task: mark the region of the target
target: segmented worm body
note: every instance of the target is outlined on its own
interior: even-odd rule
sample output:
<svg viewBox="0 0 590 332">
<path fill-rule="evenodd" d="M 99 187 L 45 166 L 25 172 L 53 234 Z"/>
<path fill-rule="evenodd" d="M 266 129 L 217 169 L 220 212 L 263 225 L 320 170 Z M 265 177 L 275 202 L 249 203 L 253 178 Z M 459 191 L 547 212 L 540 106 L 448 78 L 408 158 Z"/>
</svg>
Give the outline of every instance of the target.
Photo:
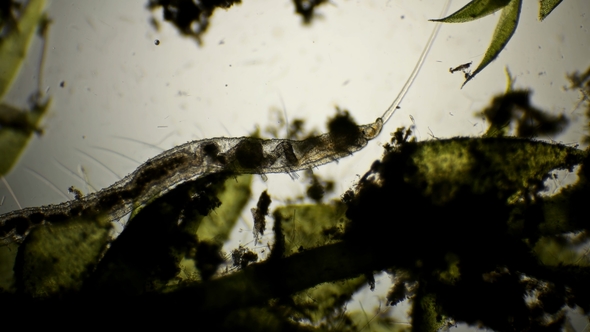
<svg viewBox="0 0 590 332">
<path fill-rule="evenodd" d="M 342 133 L 328 133 L 303 140 L 273 139 L 264 139 L 248 137 L 232 138 L 220 137 L 189 142 L 166 151 L 142 164 L 132 173 L 109 187 L 97 192 L 59 204 L 18 210 L 0 216 L 0 244 L 22 241 L 34 226 L 90 215 L 99 216 L 103 215 L 113 221 L 117 221 L 137 207 L 142 207 L 151 200 L 168 192 L 180 184 L 212 173 L 225 172 L 242 174 L 290 173 L 319 166 L 334 161 L 358 151 L 381 132 L 383 123 L 380 117 L 372 124 L 355 127 L 357 131 Z"/>
</svg>

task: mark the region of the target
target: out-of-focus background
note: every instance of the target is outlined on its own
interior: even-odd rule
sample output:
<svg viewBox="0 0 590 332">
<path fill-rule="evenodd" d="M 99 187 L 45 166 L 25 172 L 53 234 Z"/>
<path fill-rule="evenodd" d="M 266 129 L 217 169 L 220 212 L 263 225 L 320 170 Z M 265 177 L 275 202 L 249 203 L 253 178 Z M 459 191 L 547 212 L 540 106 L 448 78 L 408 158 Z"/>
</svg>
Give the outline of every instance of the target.
<svg viewBox="0 0 590 332">
<path fill-rule="evenodd" d="M 191 140 L 223 136 L 247 136 L 260 127 L 262 136 L 267 125 L 278 126 L 296 118 L 305 119 L 307 128 L 325 132 L 326 119 L 335 114 L 335 105 L 348 110 L 358 123 L 370 123 L 380 116 L 396 96 L 410 74 L 435 24 L 427 20 L 440 17 L 443 2 L 402 0 L 360 1 L 335 0 L 318 8 L 311 25 L 303 25 L 291 1 L 246 0 L 226 11 L 216 10 L 200 45 L 193 39 L 180 36 L 177 30 L 162 19 L 161 8 L 152 12 L 146 9 L 147 0 L 65 1 L 47 1 L 47 15 L 51 19 L 44 54 L 41 40 L 36 37 L 20 75 L 4 101 L 25 108 L 29 96 L 37 90 L 41 67 L 41 92 L 53 102 L 43 124 L 44 134 L 33 138 L 19 163 L 5 178 L 22 208 L 57 203 L 73 198 L 66 189 L 73 185 L 84 193 L 93 192 L 112 184 L 158 153 Z M 499 13 L 471 23 L 443 25 L 423 68 L 402 104 L 381 135 L 362 151 L 340 161 L 313 170 L 327 180 L 336 180 L 335 198 L 352 186 L 382 152 L 382 146 L 397 127 L 415 125 L 416 136 L 421 140 L 459 136 L 479 136 L 488 128 L 484 120 L 473 115 L 488 105 L 491 97 L 506 90 L 505 65 L 516 79 L 515 88 L 530 88 L 534 105 L 553 114 L 565 114 L 572 122 L 561 136 L 539 138 L 571 144 L 579 143 L 586 131 L 584 110 L 576 107 L 581 97 L 578 91 L 565 91 L 567 73 L 586 70 L 590 63 L 590 3 L 585 0 L 564 0 L 544 22 L 537 21 L 538 1 L 524 1 L 518 28 L 507 47 L 493 63 L 462 89 L 463 74 L 449 74 L 449 68 L 468 62 L 479 63 L 490 41 Z M 287 174 L 268 175 L 268 180 L 257 179 L 254 185 L 254 200 L 265 188 L 272 195 L 274 205 L 305 194 L 305 179 L 292 180 Z M 0 183 L 1 214 L 16 209 L 19 205 L 4 183 Z M 245 244 L 252 239 L 249 230 L 235 240 Z M 454 0 L 449 13 L 469 2 Z M 241 227 L 246 230 L 251 222 L 245 214 Z M 287 134 L 284 129 L 278 132 L 280 138 Z M 156 19 L 159 29 L 149 22 Z"/>
</svg>

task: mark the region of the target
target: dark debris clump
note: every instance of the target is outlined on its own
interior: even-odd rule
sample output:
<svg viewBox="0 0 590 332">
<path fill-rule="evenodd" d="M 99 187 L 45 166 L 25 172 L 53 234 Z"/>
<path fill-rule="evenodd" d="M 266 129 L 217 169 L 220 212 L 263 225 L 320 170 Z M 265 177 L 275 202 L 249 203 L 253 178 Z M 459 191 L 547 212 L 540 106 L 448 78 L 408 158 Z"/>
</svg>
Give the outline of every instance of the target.
<svg viewBox="0 0 590 332">
<path fill-rule="evenodd" d="M 214 10 L 217 8 L 229 9 L 232 5 L 241 3 L 241 0 L 204 0 L 196 2 L 191 0 L 149 0 L 147 7 L 151 10 L 155 10 L 159 7 L 163 7 L 163 19 L 174 24 L 182 34 L 195 38 L 200 45 L 201 43 L 201 35 L 206 32 L 209 25 L 209 19 L 213 14 Z"/>
</svg>

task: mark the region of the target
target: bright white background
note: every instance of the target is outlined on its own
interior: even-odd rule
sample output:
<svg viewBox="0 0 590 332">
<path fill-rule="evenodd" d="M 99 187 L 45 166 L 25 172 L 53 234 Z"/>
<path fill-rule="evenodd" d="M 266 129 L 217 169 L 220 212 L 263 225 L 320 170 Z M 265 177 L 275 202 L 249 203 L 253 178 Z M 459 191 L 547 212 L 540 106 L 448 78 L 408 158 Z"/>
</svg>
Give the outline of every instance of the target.
<svg viewBox="0 0 590 332">
<path fill-rule="evenodd" d="M 375 0 L 357 1 L 336 0 L 317 9 L 320 16 L 309 26 L 303 26 L 290 1 L 249 0 L 227 11 L 216 10 L 201 47 L 192 39 L 183 38 L 166 22 L 158 32 L 148 22 L 152 15 L 145 7 L 147 1 L 78 1 L 48 0 L 47 12 L 52 21 L 42 69 L 42 90 L 53 100 L 50 112 L 43 124 L 45 135 L 34 137 L 19 163 L 6 178 L 22 207 L 59 203 L 70 198 L 66 188 L 72 185 L 87 193 L 109 186 L 158 153 L 189 140 L 223 136 L 244 136 L 277 121 L 275 109 L 289 118 L 304 118 L 308 126 L 324 132 L 327 118 L 334 115 L 334 106 L 348 109 L 359 124 L 372 122 L 388 107 L 411 72 L 434 26 L 428 19 L 439 17 L 444 1 Z M 499 15 L 495 14 L 476 22 L 443 26 L 416 82 L 383 133 L 364 150 L 339 162 L 320 167 L 316 172 L 337 182 L 336 197 L 348 189 L 381 153 L 381 146 L 398 126 L 410 126 L 414 117 L 418 139 L 431 139 L 430 133 L 440 138 L 481 135 L 488 126 L 473 114 L 487 105 L 492 96 L 504 91 L 506 82 L 504 68 L 507 64 L 516 79 L 516 87 L 533 89 L 533 104 L 554 114 L 564 113 L 574 121 L 564 136 L 543 138 L 576 144 L 584 133 L 583 109 L 574 109 L 580 97 L 579 92 L 564 92 L 565 74 L 590 67 L 589 1 L 584 0 L 566 0 L 543 22 L 537 21 L 538 1 L 524 1 L 518 29 L 501 56 L 462 90 L 462 74 L 451 75 L 448 68 L 470 61 L 478 63 L 486 50 Z M 20 76 L 6 100 L 22 107 L 37 85 L 41 43 L 37 39 Z M 287 174 L 269 175 L 268 181 L 256 180 L 254 197 L 266 188 L 273 197 L 273 205 L 292 197 L 304 195 L 306 183 L 292 180 Z M 17 209 L 17 205 L 4 184 L 0 184 L 1 213 Z M 469 2 L 454 0 L 451 13 Z M 159 9 L 153 14 L 160 22 L 162 15 Z M 249 216 L 241 227 L 247 228 Z"/>
</svg>

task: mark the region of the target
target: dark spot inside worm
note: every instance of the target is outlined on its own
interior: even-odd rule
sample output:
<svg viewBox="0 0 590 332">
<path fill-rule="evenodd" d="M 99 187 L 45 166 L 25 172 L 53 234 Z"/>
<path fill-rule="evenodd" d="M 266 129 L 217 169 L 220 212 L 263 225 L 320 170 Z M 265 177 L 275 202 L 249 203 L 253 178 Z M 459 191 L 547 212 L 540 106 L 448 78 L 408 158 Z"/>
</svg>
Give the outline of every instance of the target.
<svg viewBox="0 0 590 332">
<path fill-rule="evenodd" d="M 358 145 L 359 139 L 362 135 L 361 131 L 356 123 L 352 118 L 347 110 L 342 111 L 337 108 L 337 115 L 328 122 L 328 128 L 332 142 L 336 151 L 341 152 L 350 151 L 351 147 Z"/>
<path fill-rule="evenodd" d="M 226 164 L 227 162 L 227 160 L 225 156 L 224 155 L 220 155 L 219 157 L 218 155 L 217 161 L 222 164 Z"/>
<path fill-rule="evenodd" d="M 253 169 L 260 168 L 264 159 L 263 148 L 260 140 L 253 138 L 245 138 L 236 146 L 235 157 L 240 166 L 247 169 Z"/>
<path fill-rule="evenodd" d="M 216 143 L 212 142 L 208 143 L 203 146 L 203 152 L 208 156 L 214 158 L 219 154 L 219 147 Z"/>
<path fill-rule="evenodd" d="M 295 154 L 293 150 L 293 148 L 290 142 L 282 142 L 280 145 L 282 149 L 283 154 L 288 162 L 288 166 L 297 166 L 298 164 L 298 159 Z"/>
<path fill-rule="evenodd" d="M 209 142 L 204 145 L 202 149 L 203 149 L 203 153 L 208 157 L 217 162 L 224 164 L 226 163 L 226 159 L 223 155 L 219 155 L 220 151 L 219 145 L 217 143 L 213 142 Z"/>
</svg>

